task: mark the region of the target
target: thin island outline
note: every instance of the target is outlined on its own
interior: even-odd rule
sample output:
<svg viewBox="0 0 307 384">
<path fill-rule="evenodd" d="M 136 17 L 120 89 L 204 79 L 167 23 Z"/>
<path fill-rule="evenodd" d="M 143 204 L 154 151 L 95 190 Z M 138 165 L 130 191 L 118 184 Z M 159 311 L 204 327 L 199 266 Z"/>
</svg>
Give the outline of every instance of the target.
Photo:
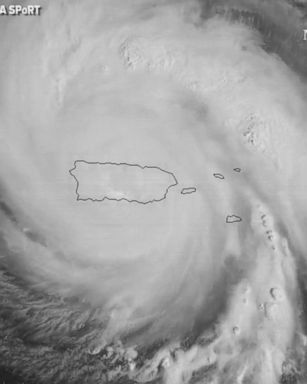
<svg viewBox="0 0 307 384">
<path fill-rule="evenodd" d="M 182 196 L 183 195 L 192 194 L 196 192 L 197 191 L 196 187 L 185 187 L 187 188 L 183 188 L 181 191 Z"/>
<path fill-rule="evenodd" d="M 108 162 L 88 161 L 80 159 L 74 161 L 74 167 L 69 170 L 69 174 L 73 177 L 76 182 L 77 186 L 76 187 L 75 192 L 77 196 L 76 201 L 83 201 L 102 202 L 106 200 L 111 201 L 118 201 L 116 202 L 125 201 L 131 203 L 136 203 L 144 205 L 151 204 L 156 202 L 160 202 L 166 199 L 167 196 L 170 189 L 178 185 L 178 181 L 174 173 L 165 170 L 158 166 L 141 165 L 136 163 L 116 162 L 106 161 Z M 78 189 L 80 184 L 78 179 L 72 172 L 77 169 L 77 163 L 85 163 L 90 165 L 94 164 L 103 165 L 107 165 L 126 166 L 137 167 L 143 169 L 156 169 L 171 176 L 174 180 L 174 183 L 169 185 L 166 189 L 165 193 L 161 199 L 154 199 L 146 201 L 141 201 L 133 199 L 132 200 L 125 198 L 110 198 L 106 196 L 101 199 L 85 198 L 81 198 L 79 192 L 78 194 Z"/>
<path fill-rule="evenodd" d="M 227 224 L 231 224 L 235 223 L 242 222 L 242 218 L 240 216 L 233 214 L 226 216 L 226 222 Z"/>
</svg>

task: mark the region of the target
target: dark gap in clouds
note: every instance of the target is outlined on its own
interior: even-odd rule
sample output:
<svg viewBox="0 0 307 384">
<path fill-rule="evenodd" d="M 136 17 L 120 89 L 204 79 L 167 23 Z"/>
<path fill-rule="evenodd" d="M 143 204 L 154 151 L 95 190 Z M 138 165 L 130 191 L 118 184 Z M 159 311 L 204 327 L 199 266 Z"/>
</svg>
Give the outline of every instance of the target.
<svg viewBox="0 0 307 384">
<path fill-rule="evenodd" d="M 0 201 L 0 209 L 12 222 L 16 223 L 18 222 L 16 217 L 13 211 L 10 207 L 5 201 L 1 200 Z"/>
<path fill-rule="evenodd" d="M 237 7 L 236 2 L 232 7 L 233 1 L 226 2 L 222 0 L 200 0 L 203 8 L 203 18 L 207 19 L 217 15 L 221 16 L 230 21 L 243 23 L 256 30 L 261 34 L 264 43 L 263 47 L 266 52 L 276 54 L 292 69 L 301 76 L 307 79 L 307 43 L 303 39 L 303 32 L 304 26 L 301 19 L 297 18 L 297 23 L 292 25 L 287 22 L 283 23 L 283 13 L 278 11 L 280 5 L 276 0 L 276 14 L 273 16 L 265 12 L 261 12 L 261 5 L 257 13 L 257 2 L 255 1 L 252 8 L 249 1 L 242 2 Z M 240 7 L 242 3 L 242 10 Z"/>
<path fill-rule="evenodd" d="M 25 378 L 18 375 L 12 372 L 8 369 L 0 366 L 0 379 L 1 383 L 6 384 L 42 384 L 35 380 L 34 380 L 28 381 L 30 380 L 25 380 Z"/>
<path fill-rule="evenodd" d="M 300 289 L 301 297 L 301 301 L 302 311 L 300 315 L 302 318 L 302 325 L 304 333 L 306 333 L 307 331 L 307 279 L 307 264 L 302 258 L 301 261 L 297 264 L 299 265 L 298 272 L 299 270 L 298 280 L 298 284 Z"/>
<path fill-rule="evenodd" d="M 217 318 L 226 312 L 229 298 L 229 292 L 241 281 L 244 276 L 244 269 L 242 260 L 237 260 L 233 257 L 229 256 L 225 261 L 224 268 L 221 277 L 215 283 L 208 298 L 204 301 L 203 305 L 200 309 L 199 314 L 195 319 L 195 322 L 192 333 L 197 339 L 206 330 L 211 328 L 216 322 Z M 207 311 L 209 307 L 211 311 Z"/>
</svg>

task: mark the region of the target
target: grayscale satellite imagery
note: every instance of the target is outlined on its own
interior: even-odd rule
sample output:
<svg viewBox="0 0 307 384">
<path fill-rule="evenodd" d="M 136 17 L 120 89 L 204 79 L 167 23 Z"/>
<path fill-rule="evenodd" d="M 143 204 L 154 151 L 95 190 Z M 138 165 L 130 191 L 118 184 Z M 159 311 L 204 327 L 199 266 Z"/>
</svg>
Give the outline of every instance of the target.
<svg viewBox="0 0 307 384">
<path fill-rule="evenodd" d="M 307 384 L 307 0 L 50 0 L 24 1 L 0 0 L 0 384 Z"/>
</svg>

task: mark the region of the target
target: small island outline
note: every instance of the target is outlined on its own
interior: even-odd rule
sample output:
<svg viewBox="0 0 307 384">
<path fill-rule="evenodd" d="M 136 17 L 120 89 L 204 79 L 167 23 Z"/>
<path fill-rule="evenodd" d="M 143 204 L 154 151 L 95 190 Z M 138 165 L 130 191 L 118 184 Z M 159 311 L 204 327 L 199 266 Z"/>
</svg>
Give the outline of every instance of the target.
<svg viewBox="0 0 307 384">
<path fill-rule="evenodd" d="M 183 195 L 192 194 L 196 192 L 197 191 L 196 187 L 185 187 L 187 188 L 183 188 L 180 193 Z"/>
<path fill-rule="evenodd" d="M 235 223 L 242 222 L 242 218 L 240 216 L 233 214 L 226 216 L 226 222 L 227 224 L 231 224 Z"/>
<path fill-rule="evenodd" d="M 102 202 L 106 200 L 109 201 L 116 201 L 118 202 L 125 201 L 129 203 L 136 203 L 144 205 L 151 204 L 156 202 L 160 202 L 166 199 L 170 189 L 178 185 L 178 181 L 174 174 L 174 173 L 165 170 L 158 166 L 141 165 L 136 163 L 116 162 L 106 161 L 108 162 L 88 161 L 82 159 L 74 160 L 74 167 L 69 170 L 69 174 L 73 177 L 77 185 L 75 189 L 75 192 L 77 196 L 76 201 L 83 201 Z M 79 186 L 80 184 L 78 179 L 72 172 L 77 169 L 77 163 L 85 163 L 91 165 L 107 165 L 126 166 L 137 167 L 143 169 L 156 169 L 171 176 L 174 180 L 174 183 L 169 185 L 166 190 L 162 198 L 158 199 L 154 199 L 146 201 L 140 201 L 135 199 L 119 198 L 112 198 L 105 196 L 101 199 L 85 198 L 81 198 L 78 192 Z"/>
<path fill-rule="evenodd" d="M 213 173 L 213 176 L 218 179 L 223 180 L 225 179 L 225 176 L 223 174 L 219 173 Z"/>
</svg>

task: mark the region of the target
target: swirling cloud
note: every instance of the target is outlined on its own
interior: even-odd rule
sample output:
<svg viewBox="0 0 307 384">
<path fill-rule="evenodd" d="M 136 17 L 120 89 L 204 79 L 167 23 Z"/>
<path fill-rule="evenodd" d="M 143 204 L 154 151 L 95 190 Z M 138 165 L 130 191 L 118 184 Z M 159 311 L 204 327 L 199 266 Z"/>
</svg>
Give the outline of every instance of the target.
<svg viewBox="0 0 307 384">
<path fill-rule="evenodd" d="M 1 27 L 0 77 L 1 149 L 0 153 L 1 209 L 1 326 L 4 343 L 0 350 L 5 366 L 28 377 L 32 375 L 45 382 L 64 382 L 73 369 L 72 382 L 104 380 L 127 374 L 142 383 L 159 377 L 166 383 L 208 382 L 215 383 L 272 383 L 295 374 L 294 360 L 304 362 L 304 331 L 301 317 L 300 282 L 305 270 L 306 178 L 306 122 L 305 47 L 301 37 L 302 15 L 289 4 L 276 0 L 267 4 L 261 1 L 143 1 L 87 1 L 43 2 L 41 16 L 4 18 Z M 77 158 L 92 162 L 111 162 L 154 166 L 172 172 L 178 181 L 165 200 L 145 205 L 108 201 L 97 203 L 75 200 L 75 183 L 69 172 Z M 179 193 L 185 187 L 196 187 L 196 192 L 189 196 Z M 91 369 L 86 362 L 89 354 L 96 360 Z M 116 360 L 126 362 L 119 373 Z M 227 216 L 242 219 L 229 224 Z M 48 372 L 43 366 L 48 356 Z M 30 367 L 26 352 L 32 358 Z"/>
</svg>

